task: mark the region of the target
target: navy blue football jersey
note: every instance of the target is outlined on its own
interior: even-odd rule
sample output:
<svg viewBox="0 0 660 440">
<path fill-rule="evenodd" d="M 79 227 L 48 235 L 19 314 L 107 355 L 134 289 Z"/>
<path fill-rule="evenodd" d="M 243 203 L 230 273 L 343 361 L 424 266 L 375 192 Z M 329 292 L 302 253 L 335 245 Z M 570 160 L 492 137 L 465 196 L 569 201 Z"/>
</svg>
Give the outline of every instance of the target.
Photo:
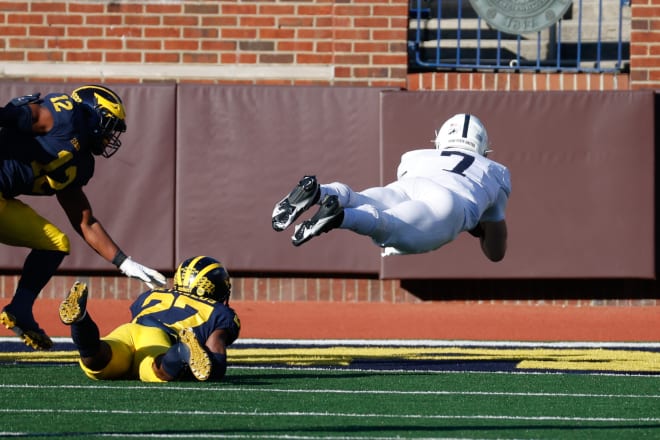
<svg viewBox="0 0 660 440">
<path fill-rule="evenodd" d="M 153 289 L 142 293 L 133 303 L 130 308 L 132 316 L 132 322 L 147 326 L 159 327 L 175 338 L 180 330 L 187 327 L 192 328 L 198 340 L 204 342 L 208 339 L 212 332 L 218 329 L 226 330 L 228 337 L 228 346 L 238 338 L 240 330 L 240 321 L 235 311 L 231 308 L 224 304 L 208 298 L 189 296 L 170 289 Z"/>
<path fill-rule="evenodd" d="M 94 172 L 94 158 L 88 145 L 90 129 L 87 125 L 88 119 L 84 109 L 67 94 L 52 93 L 45 96 L 41 105 L 47 108 L 53 116 L 54 125 L 48 133 L 37 136 L 24 133 L 15 128 L 5 127 L 0 132 L 0 174 L 0 192 L 6 197 L 14 197 L 21 194 L 30 195 L 51 195 L 69 186 L 82 187 L 88 183 Z"/>
</svg>

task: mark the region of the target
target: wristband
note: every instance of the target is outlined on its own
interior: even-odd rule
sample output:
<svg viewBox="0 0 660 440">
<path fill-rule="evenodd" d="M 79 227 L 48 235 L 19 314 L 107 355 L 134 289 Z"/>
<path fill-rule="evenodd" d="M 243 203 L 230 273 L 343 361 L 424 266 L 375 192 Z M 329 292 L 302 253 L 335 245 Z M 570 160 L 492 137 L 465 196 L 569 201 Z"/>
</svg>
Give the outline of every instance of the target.
<svg viewBox="0 0 660 440">
<path fill-rule="evenodd" d="M 112 261 L 112 265 L 113 264 L 117 267 L 119 267 L 128 257 L 120 250 L 118 250 Z"/>
</svg>

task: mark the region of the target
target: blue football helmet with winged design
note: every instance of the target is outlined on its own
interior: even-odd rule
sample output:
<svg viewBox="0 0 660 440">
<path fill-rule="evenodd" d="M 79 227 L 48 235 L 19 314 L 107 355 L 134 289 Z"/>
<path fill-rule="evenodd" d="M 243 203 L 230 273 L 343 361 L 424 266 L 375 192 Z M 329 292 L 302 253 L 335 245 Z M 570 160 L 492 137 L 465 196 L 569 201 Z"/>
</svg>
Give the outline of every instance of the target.
<svg viewBox="0 0 660 440">
<path fill-rule="evenodd" d="M 75 89 L 70 96 L 77 102 L 82 104 L 90 111 L 91 117 L 90 125 L 92 130 L 93 143 L 92 144 L 92 153 L 96 155 L 101 155 L 107 158 L 115 154 L 122 144 L 119 138 L 121 134 L 126 131 L 126 115 L 124 106 L 120 97 L 113 91 L 106 87 L 98 85 L 86 85 Z"/>
<path fill-rule="evenodd" d="M 175 272 L 173 282 L 175 290 L 188 295 L 209 298 L 225 304 L 228 303 L 231 292 L 231 280 L 227 271 L 219 261 L 213 258 L 206 256 L 196 256 L 185 260 L 178 267 Z"/>
</svg>

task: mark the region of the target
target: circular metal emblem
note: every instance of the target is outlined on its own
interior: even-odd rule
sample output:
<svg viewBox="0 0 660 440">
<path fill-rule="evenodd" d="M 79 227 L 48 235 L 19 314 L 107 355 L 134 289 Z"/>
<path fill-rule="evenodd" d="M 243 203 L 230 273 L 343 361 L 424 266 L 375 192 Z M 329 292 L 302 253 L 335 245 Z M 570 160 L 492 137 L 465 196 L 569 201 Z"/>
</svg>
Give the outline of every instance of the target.
<svg viewBox="0 0 660 440">
<path fill-rule="evenodd" d="M 469 0 L 478 15 L 494 28 L 500 31 L 512 34 L 520 34 L 540 31 L 556 23 L 565 13 L 571 5 L 572 0 Z"/>
</svg>

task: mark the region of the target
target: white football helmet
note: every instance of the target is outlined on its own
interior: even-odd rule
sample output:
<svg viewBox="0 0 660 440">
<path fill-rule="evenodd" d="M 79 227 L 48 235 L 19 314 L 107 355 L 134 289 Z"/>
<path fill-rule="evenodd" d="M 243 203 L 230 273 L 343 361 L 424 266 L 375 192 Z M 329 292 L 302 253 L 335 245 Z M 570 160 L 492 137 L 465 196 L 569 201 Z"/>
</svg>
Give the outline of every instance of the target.
<svg viewBox="0 0 660 440">
<path fill-rule="evenodd" d="M 476 116 L 469 114 L 456 114 L 447 120 L 436 133 L 436 137 L 434 141 L 436 149 L 456 148 L 468 150 L 484 156 L 491 152 L 489 148 L 487 131 L 481 121 Z"/>
</svg>

